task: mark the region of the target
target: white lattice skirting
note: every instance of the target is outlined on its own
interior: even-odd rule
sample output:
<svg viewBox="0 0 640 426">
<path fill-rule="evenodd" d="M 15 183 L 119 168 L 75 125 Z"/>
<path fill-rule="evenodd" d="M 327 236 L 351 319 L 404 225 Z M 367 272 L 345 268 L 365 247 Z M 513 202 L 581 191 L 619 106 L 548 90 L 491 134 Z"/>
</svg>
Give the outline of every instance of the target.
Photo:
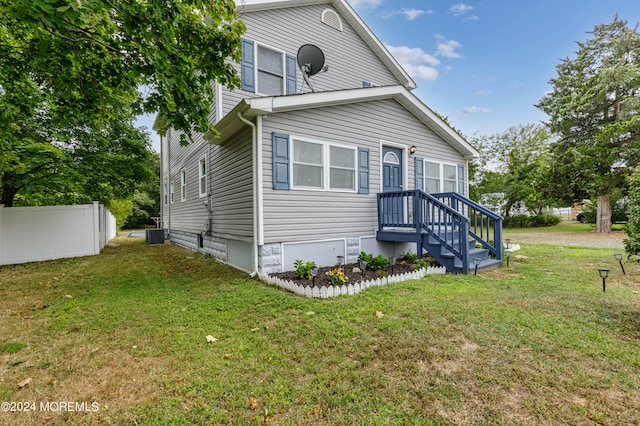
<svg viewBox="0 0 640 426">
<path fill-rule="evenodd" d="M 411 280 L 420 279 L 429 274 L 446 274 L 446 268 L 442 267 L 428 267 L 420 270 L 408 273 L 390 276 L 373 280 L 340 286 L 320 287 L 307 287 L 299 285 L 292 281 L 286 281 L 276 277 L 261 273 L 258 274 L 259 279 L 265 283 L 279 287 L 304 297 L 325 299 L 345 295 L 354 295 L 370 287 L 379 286 Z"/>
</svg>

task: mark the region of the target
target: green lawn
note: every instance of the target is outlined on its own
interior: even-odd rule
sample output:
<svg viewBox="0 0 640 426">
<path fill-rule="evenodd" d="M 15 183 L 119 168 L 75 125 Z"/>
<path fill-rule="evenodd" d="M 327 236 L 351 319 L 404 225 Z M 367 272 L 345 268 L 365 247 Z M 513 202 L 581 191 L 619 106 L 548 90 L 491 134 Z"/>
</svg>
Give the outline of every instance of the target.
<svg viewBox="0 0 640 426">
<path fill-rule="evenodd" d="M 171 245 L 150 246 L 141 241 L 122 238 L 98 256 L 0 268 L 0 401 L 36 402 L 36 412 L 0 412 L 0 424 L 199 424 L 339 425 L 352 424 L 635 424 L 640 412 L 640 266 L 627 263 L 627 276 L 623 276 L 610 250 L 526 244 L 511 257 L 510 266 L 475 276 L 433 275 L 420 280 L 369 289 L 357 295 L 330 300 L 303 299 L 265 285 L 212 260 Z M 56 401 L 83 402 L 96 411 L 79 412 L 40 410 L 39 404 Z M 610 267 L 607 292 L 603 294 L 597 266 Z M 32 382 L 21 389 L 17 384 L 30 377 Z M 219 339 L 208 344 L 206 335 Z"/>
</svg>

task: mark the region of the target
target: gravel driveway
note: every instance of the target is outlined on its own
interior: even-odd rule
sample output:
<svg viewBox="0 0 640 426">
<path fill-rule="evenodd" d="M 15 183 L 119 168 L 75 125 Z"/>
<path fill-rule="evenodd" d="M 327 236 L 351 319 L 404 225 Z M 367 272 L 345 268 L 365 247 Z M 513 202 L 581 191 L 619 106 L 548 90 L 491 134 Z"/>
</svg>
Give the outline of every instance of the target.
<svg viewBox="0 0 640 426">
<path fill-rule="evenodd" d="M 520 244 L 523 243 L 543 243 L 559 245 L 584 246 L 606 248 L 615 248 L 624 249 L 623 239 L 627 237 L 624 232 L 617 231 L 606 234 L 593 232 L 585 233 L 559 232 L 511 233 L 508 229 L 504 231 L 503 239 L 510 238 L 512 243 Z"/>
</svg>

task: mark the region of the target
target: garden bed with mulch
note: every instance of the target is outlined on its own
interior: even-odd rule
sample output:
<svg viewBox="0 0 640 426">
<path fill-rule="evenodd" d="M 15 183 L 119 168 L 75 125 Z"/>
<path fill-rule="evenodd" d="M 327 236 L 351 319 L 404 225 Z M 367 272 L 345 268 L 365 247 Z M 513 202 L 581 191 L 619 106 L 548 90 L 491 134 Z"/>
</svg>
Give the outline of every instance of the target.
<svg viewBox="0 0 640 426">
<path fill-rule="evenodd" d="M 345 284 L 354 284 L 358 282 L 371 281 L 392 275 L 398 275 L 412 272 L 419 269 L 413 261 L 399 261 L 393 266 L 389 265 L 383 269 L 374 271 L 367 269 L 362 273 L 357 263 L 347 264 L 342 267 L 344 275 L 349 279 Z M 318 273 L 314 280 L 301 278 L 296 274 L 296 271 L 291 271 L 280 273 L 273 273 L 269 275 L 286 281 L 290 281 L 305 287 L 325 287 L 333 286 L 329 272 L 339 267 L 333 266 L 331 267 L 323 267 L 318 269 Z M 424 260 L 430 265 L 437 265 L 437 262 L 432 258 L 425 256 Z"/>
</svg>

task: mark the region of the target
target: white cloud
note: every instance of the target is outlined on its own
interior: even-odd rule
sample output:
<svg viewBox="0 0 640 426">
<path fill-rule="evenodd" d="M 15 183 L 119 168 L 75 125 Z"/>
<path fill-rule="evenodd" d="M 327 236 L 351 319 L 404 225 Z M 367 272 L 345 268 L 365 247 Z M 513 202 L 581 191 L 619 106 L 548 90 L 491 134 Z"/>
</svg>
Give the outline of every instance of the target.
<svg viewBox="0 0 640 426">
<path fill-rule="evenodd" d="M 439 75 L 438 70 L 432 67 L 427 66 L 423 65 L 419 65 L 403 64 L 403 68 L 408 72 L 411 77 L 418 80 L 427 81 L 433 81 L 437 79 Z"/>
<path fill-rule="evenodd" d="M 439 71 L 434 67 L 440 64 L 440 61 L 434 56 L 425 52 L 425 51 L 420 48 L 413 48 L 405 46 L 395 46 L 385 45 L 389 51 L 398 61 L 401 65 L 409 74 L 413 78 L 425 81 L 434 81 L 439 75 Z"/>
<path fill-rule="evenodd" d="M 437 47 L 436 56 L 442 56 L 447 58 L 456 59 L 462 58 L 462 55 L 455 50 L 461 48 L 462 44 L 454 40 L 443 40 L 442 36 L 436 35 L 436 38 L 440 39 L 441 41 L 437 43 Z"/>
<path fill-rule="evenodd" d="M 384 45 L 400 63 L 406 63 L 417 64 L 426 63 L 433 66 L 439 65 L 440 61 L 434 56 L 427 53 L 420 48 L 413 48 L 405 46 L 396 46 Z"/>
<path fill-rule="evenodd" d="M 375 8 L 381 5 L 383 1 L 384 0 L 350 0 L 349 3 L 352 7 L 356 8 L 358 7 Z"/>
<path fill-rule="evenodd" d="M 404 15 L 406 19 L 410 21 L 414 20 L 423 15 L 428 15 L 434 13 L 430 10 L 414 9 L 415 8 L 408 9 L 410 8 L 403 8 L 401 9 L 392 11 L 387 13 L 382 16 L 385 18 L 389 18 L 396 15 Z"/>
<path fill-rule="evenodd" d="M 470 11 L 474 9 L 474 7 L 463 3 L 459 3 L 451 7 L 449 10 L 454 16 L 458 16 L 463 15 Z"/>
<path fill-rule="evenodd" d="M 463 20 L 463 22 L 467 22 L 479 20 L 479 17 L 475 15 L 470 15 L 472 16 L 465 17 Z"/>
<path fill-rule="evenodd" d="M 477 97 L 478 96 L 484 96 L 489 95 L 492 93 L 488 90 L 484 89 L 481 89 L 476 92 Z"/>
<path fill-rule="evenodd" d="M 472 107 L 465 107 L 463 110 L 464 115 L 473 115 L 483 113 L 489 113 L 493 110 L 486 108 L 474 106 L 470 106 Z"/>
</svg>

